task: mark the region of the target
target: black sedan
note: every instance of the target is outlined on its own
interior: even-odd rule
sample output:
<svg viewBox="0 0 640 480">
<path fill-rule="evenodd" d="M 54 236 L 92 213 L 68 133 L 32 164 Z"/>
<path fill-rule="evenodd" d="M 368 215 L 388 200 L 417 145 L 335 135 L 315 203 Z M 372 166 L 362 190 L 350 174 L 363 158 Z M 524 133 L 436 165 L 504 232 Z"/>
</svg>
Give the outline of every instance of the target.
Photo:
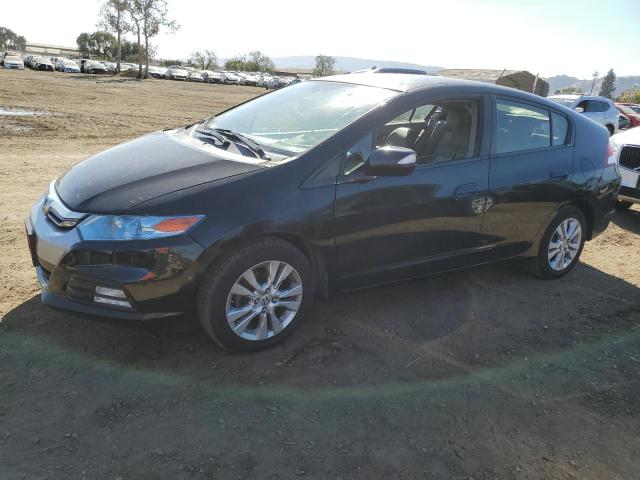
<svg viewBox="0 0 640 480">
<path fill-rule="evenodd" d="M 196 311 L 207 333 L 224 348 L 239 351 L 259 350 L 281 341 L 295 328 L 315 299 L 333 292 L 421 276 L 513 257 L 523 257 L 528 268 L 538 276 L 551 279 L 566 275 L 576 264 L 584 244 L 606 228 L 613 212 L 620 181 L 606 129 L 572 110 L 527 93 L 496 86 L 432 76 L 373 72 L 311 80 L 265 95 L 191 126 L 153 133 L 91 157 L 63 174 L 34 206 L 25 225 L 45 304 L 92 314 L 140 320 Z"/>
</svg>

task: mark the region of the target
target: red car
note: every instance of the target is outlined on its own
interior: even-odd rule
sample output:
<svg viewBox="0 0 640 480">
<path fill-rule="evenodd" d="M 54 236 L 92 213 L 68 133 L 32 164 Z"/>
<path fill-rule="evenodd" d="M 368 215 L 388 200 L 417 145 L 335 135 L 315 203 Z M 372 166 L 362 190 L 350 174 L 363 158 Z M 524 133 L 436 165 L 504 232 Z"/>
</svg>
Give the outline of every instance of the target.
<svg viewBox="0 0 640 480">
<path fill-rule="evenodd" d="M 631 108 L 623 104 L 619 103 L 614 103 L 619 112 L 625 116 L 630 120 L 631 124 L 630 129 L 635 127 L 640 126 L 640 114 L 639 114 Z"/>
</svg>

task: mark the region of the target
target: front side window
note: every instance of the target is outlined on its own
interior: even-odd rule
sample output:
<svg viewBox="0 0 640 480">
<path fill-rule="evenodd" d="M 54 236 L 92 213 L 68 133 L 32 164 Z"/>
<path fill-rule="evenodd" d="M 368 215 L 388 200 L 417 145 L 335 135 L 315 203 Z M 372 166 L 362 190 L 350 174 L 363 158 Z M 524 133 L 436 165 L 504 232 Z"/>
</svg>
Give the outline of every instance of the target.
<svg viewBox="0 0 640 480">
<path fill-rule="evenodd" d="M 479 127 L 479 102 L 475 100 L 457 100 L 417 106 L 398 116 L 357 141 L 346 149 L 342 171 L 343 176 L 362 172 L 367 160 L 373 149 L 388 146 L 409 148 L 416 152 L 417 164 L 439 163 L 471 158 L 477 155 L 477 143 Z"/>
<path fill-rule="evenodd" d="M 211 129 L 227 129 L 241 134 L 260 144 L 264 148 L 278 150 L 288 155 L 296 155 L 304 152 L 315 146 L 374 108 L 397 94 L 395 91 L 374 87 L 327 81 L 307 81 L 284 88 L 241 105 L 212 119 L 206 126 Z"/>
<path fill-rule="evenodd" d="M 550 123 L 549 112 L 544 109 L 513 101 L 498 99 L 496 103 L 497 115 L 496 154 L 536 149 L 550 146 Z"/>
<path fill-rule="evenodd" d="M 413 149 L 416 153 L 418 164 L 437 163 L 470 158 L 476 155 L 479 121 L 479 102 L 475 100 L 456 100 L 418 106 L 409 111 L 410 121 L 403 125 L 399 125 L 395 119 L 378 129 L 376 136 L 376 147 L 389 146 L 395 146 Z M 406 118 L 406 113 L 400 116 Z"/>
</svg>

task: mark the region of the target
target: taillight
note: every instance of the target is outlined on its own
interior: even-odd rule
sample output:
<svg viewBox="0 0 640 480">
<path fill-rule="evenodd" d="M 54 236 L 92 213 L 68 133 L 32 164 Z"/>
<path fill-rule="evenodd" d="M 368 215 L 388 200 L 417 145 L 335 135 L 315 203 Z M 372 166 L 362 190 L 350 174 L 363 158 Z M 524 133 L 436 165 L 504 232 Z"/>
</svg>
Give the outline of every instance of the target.
<svg viewBox="0 0 640 480">
<path fill-rule="evenodd" d="M 606 155 L 604 161 L 604 166 L 616 164 L 615 157 L 614 150 L 610 142 L 608 142 Z"/>
</svg>

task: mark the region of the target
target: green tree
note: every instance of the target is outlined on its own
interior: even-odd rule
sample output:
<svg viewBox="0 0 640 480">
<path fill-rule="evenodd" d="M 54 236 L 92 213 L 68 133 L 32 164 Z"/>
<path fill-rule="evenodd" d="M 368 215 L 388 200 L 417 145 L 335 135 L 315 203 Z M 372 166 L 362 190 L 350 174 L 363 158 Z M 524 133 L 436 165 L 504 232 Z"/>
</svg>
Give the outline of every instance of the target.
<svg viewBox="0 0 640 480">
<path fill-rule="evenodd" d="M 242 55 L 237 55 L 237 56 L 226 60 L 225 65 L 225 70 L 230 70 L 239 71 L 246 70 L 245 66 L 246 64 L 246 56 Z"/>
<path fill-rule="evenodd" d="M 199 67 L 203 70 L 215 69 L 218 68 L 218 60 L 217 56 L 213 50 L 205 50 L 203 51 L 193 51 L 191 58 L 191 62 Z"/>
<path fill-rule="evenodd" d="M 335 72 L 335 57 L 319 54 L 321 55 L 316 56 L 315 62 L 315 67 L 312 73 L 315 76 L 324 76 L 333 75 Z"/>
<path fill-rule="evenodd" d="M 247 59 L 244 70 L 248 71 L 269 72 L 273 71 L 275 65 L 273 61 L 266 55 L 259 51 L 252 51 L 247 54 Z"/>
<path fill-rule="evenodd" d="M 126 20 L 126 10 L 127 4 L 126 0 L 106 0 L 101 8 L 98 26 L 102 28 L 106 31 L 112 32 L 116 34 L 116 50 L 115 55 L 117 67 L 115 71 L 120 72 L 120 67 L 122 56 L 122 35 L 131 29 L 131 25 Z"/>
<path fill-rule="evenodd" d="M 112 58 L 117 50 L 115 37 L 111 33 L 100 31 L 90 33 L 84 32 L 77 37 L 76 41 L 78 48 L 82 56 L 96 57 L 101 58 Z"/>
<path fill-rule="evenodd" d="M 631 103 L 640 104 L 640 88 L 634 87 L 626 91 L 619 96 L 617 100 L 624 103 Z"/>
<path fill-rule="evenodd" d="M 271 72 L 275 67 L 275 63 L 267 56 L 259 51 L 252 51 L 247 54 L 239 55 L 229 59 L 225 63 L 225 67 L 227 70 L 248 71 Z"/>
<path fill-rule="evenodd" d="M 615 86 L 616 76 L 613 69 L 610 69 L 606 75 L 602 83 L 600 90 L 599 95 L 611 99 L 613 94 L 615 90 Z"/>
<path fill-rule="evenodd" d="M 138 50 L 138 46 L 136 42 L 128 41 L 127 39 L 123 39 L 121 43 L 121 59 L 128 61 L 133 61 L 137 60 L 139 52 Z"/>
<path fill-rule="evenodd" d="M 4 27 L 0 27 L 0 51 L 10 50 L 23 51 L 26 49 L 26 40 L 24 36 L 17 35 L 16 33 L 9 29 Z"/>
</svg>

